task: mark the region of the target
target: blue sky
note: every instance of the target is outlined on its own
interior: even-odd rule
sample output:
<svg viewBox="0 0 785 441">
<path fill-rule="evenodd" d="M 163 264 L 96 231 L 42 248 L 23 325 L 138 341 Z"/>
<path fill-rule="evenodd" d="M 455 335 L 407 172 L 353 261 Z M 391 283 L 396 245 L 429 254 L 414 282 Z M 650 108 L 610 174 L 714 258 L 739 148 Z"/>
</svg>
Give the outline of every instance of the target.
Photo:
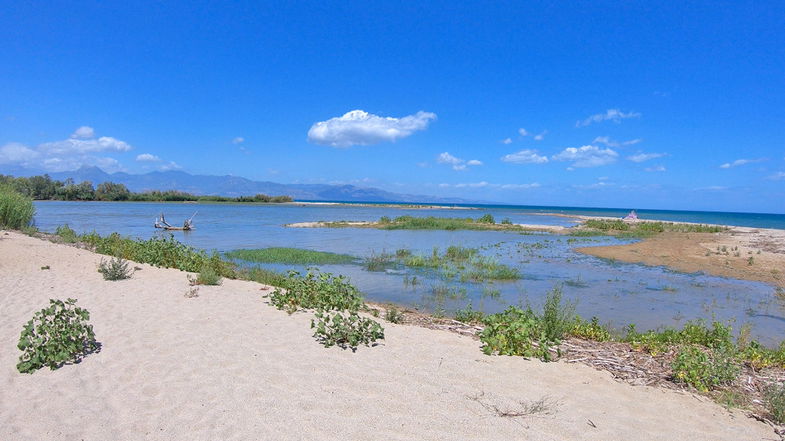
<svg viewBox="0 0 785 441">
<path fill-rule="evenodd" d="M 347 183 L 404 193 L 427 194 L 521 204 L 785 212 L 785 9 L 780 2 L 424 2 L 341 2 L 4 2 L 0 25 L 0 171 L 18 166 L 56 172 L 95 164 L 109 171 L 141 172 L 174 169 L 201 174 L 228 174 L 286 183 Z"/>
</svg>

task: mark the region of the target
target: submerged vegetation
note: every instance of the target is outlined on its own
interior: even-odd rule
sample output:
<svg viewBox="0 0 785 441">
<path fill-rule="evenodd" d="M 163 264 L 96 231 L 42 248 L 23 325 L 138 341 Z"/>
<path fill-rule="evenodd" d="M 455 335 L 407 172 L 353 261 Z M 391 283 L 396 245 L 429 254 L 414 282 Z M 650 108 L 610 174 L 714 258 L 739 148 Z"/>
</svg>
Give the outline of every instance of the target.
<svg viewBox="0 0 785 441">
<path fill-rule="evenodd" d="M 89 180 L 76 184 L 71 178 L 64 181 L 53 180 L 47 175 L 29 177 L 16 177 L 4 175 L 0 175 L 0 186 L 5 186 L 26 197 L 37 200 L 94 201 L 126 201 L 171 202 L 185 201 L 200 202 L 247 202 L 270 203 L 293 202 L 291 196 L 271 196 L 260 194 L 249 196 L 232 197 L 195 195 L 188 193 L 174 190 L 164 191 L 152 191 L 140 193 L 131 192 L 123 183 L 104 182 L 95 187 Z"/>
<path fill-rule="evenodd" d="M 357 259 L 350 255 L 296 248 L 278 247 L 272 247 L 261 249 L 242 249 L 228 252 L 224 254 L 228 258 L 260 263 L 277 263 L 301 265 L 328 264 L 341 264 L 352 263 Z"/>
</svg>

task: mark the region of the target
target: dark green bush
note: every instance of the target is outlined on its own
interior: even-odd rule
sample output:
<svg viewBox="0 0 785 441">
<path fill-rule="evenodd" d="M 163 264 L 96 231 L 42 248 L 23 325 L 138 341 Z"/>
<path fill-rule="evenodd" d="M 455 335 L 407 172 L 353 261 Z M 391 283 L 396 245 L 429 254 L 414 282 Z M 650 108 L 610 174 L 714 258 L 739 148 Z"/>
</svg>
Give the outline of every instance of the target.
<svg viewBox="0 0 785 441">
<path fill-rule="evenodd" d="M 703 348 L 693 345 L 689 345 L 682 348 L 677 354 L 672 366 L 674 380 L 685 383 L 701 391 L 706 392 L 718 386 L 728 385 L 736 379 L 740 371 L 739 367 L 735 360 L 733 351 L 728 348 L 721 348 L 713 350 Z"/>
<path fill-rule="evenodd" d="M 276 289 L 269 296 L 272 304 L 277 308 L 292 313 L 301 308 L 309 309 L 346 311 L 355 312 L 359 310 L 363 303 L 362 294 L 343 276 L 335 276 L 330 273 L 324 273 L 309 270 L 305 277 L 296 271 L 290 271 L 286 284 L 286 289 Z"/>
<path fill-rule="evenodd" d="M 380 324 L 373 320 L 360 316 L 354 312 L 346 314 L 339 312 L 332 313 L 318 310 L 311 322 L 311 328 L 315 329 L 314 337 L 327 348 L 336 345 L 343 348 L 350 348 L 355 351 L 360 344 L 368 346 L 380 339 L 384 339 L 384 330 Z"/>
<path fill-rule="evenodd" d="M 58 368 L 66 363 L 80 361 L 83 356 L 98 349 L 99 345 L 96 341 L 92 326 L 88 324 L 90 315 L 88 311 L 75 306 L 76 300 L 70 298 L 65 301 L 50 299 L 50 306 L 37 312 L 33 317 L 24 327 L 18 343 L 18 348 L 22 351 L 17 368 L 22 373 L 31 373 L 45 366 L 53 370 Z"/>
</svg>

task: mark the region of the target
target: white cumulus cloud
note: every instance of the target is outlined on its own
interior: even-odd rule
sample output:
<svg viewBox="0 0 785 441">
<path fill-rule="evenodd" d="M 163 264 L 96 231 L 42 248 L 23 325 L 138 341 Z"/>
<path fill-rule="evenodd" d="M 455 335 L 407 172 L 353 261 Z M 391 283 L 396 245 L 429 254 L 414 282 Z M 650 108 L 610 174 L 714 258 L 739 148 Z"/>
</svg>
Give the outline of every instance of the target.
<svg viewBox="0 0 785 441">
<path fill-rule="evenodd" d="M 94 128 L 87 126 L 81 126 L 73 132 L 70 136 L 72 138 L 81 138 L 79 139 L 94 138 Z"/>
<path fill-rule="evenodd" d="M 767 179 L 772 180 L 785 180 L 785 172 L 781 171 L 767 177 Z"/>
<path fill-rule="evenodd" d="M 390 142 L 407 137 L 417 131 L 425 130 L 431 122 L 437 118 L 436 114 L 422 111 L 401 118 L 383 117 L 368 113 L 362 110 L 353 110 L 340 117 L 335 117 L 328 120 L 315 123 L 308 132 L 308 142 L 336 147 L 349 147 L 353 145 L 370 145 L 385 142 Z"/>
<path fill-rule="evenodd" d="M 235 137 L 232 141 L 233 144 L 240 144 L 244 142 L 246 140 L 242 137 Z"/>
<path fill-rule="evenodd" d="M 508 145 L 512 143 L 513 142 L 511 138 L 505 138 L 500 142 L 506 145 Z"/>
<path fill-rule="evenodd" d="M 557 161 L 568 161 L 572 163 L 571 166 L 580 168 L 601 166 L 610 164 L 616 161 L 618 157 L 618 153 L 609 148 L 604 149 L 591 145 L 587 145 L 579 148 L 570 147 L 565 149 L 557 155 L 553 155 L 551 159 Z"/>
<path fill-rule="evenodd" d="M 533 139 L 536 141 L 542 141 L 548 132 L 549 131 L 545 130 L 544 131 L 534 136 Z"/>
<path fill-rule="evenodd" d="M 665 167 L 661 165 L 656 165 L 658 166 L 654 166 L 646 168 L 645 169 L 646 172 L 665 172 L 666 170 L 666 168 Z"/>
<path fill-rule="evenodd" d="M 637 112 L 628 112 L 626 113 L 617 109 L 609 109 L 604 113 L 596 114 L 588 117 L 581 121 L 576 121 L 576 127 L 584 127 L 593 123 L 597 123 L 610 120 L 618 124 L 622 119 L 637 118 L 641 116 L 641 114 Z"/>
<path fill-rule="evenodd" d="M 0 164 L 14 164 L 27 165 L 27 163 L 39 157 L 40 153 L 20 143 L 11 142 L 0 147 Z"/>
<path fill-rule="evenodd" d="M 505 162 L 515 163 L 520 164 L 527 164 L 525 163 L 533 164 L 548 163 L 548 158 L 544 156 L 538 154 L 537 150 L 532 150 L 526 149 L 515 153 L 507 154 L 500 159 Z"/>
<path fill-rule="evenodd" d="M 454 170 L 461 171 L 466 170 L 468 166 L 478 166 L 483 164 L 481 161 L 474 159 L 466 161 L 466 160 L 456 157 L 447 152 L 443 152 L 437 156 L 437 163 L 451 165 Z"/>
</svg>

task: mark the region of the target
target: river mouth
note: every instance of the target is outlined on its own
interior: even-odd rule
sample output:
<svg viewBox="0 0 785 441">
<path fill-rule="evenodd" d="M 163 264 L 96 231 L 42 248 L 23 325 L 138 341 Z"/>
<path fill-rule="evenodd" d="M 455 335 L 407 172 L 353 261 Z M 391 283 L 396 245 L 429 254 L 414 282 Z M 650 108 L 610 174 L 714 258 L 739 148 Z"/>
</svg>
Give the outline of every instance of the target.
<svg viewBox="0 0 785 441">
<path fill-rule="evenodd" d="M 490 313 L 497 312 L 511 305 L 540 307 L 548 290 L 560 286 L 566 299 L 576 302 L 576 313 L 587 319 L 593 316 L 619 330 L 633 322 L 639 330 L 683 325 L 686 321 L 699 319 L 729 322 L 737 331 L 744 324 L 752 325 L 752 336 L 768 346 L 777 343 L 785 333 L 785 302 L 774 294 L 774 287 L 768 284 L 707 275 L 702 273 L 682 273 L 662 267 L 623 263 L 582 254 L 573 249 L 580 247 L 626 244 L 631 241 L 609 237 L 573 237 L 543 233 L 490 231 L 384 230 L 361 228 L 286 228 L 289 223 L 345 220 L 376 221 L 382 216 L 415 216 L 476 217 L 490 212 L 497 220 L 509 218 L 512 222 L 572 226 L 573 219 L 524 213 L 514 209 L 472 210 L 420 210 L 365 206 L 288 206 L 217 204 L 37 202 L 35 222 L 42 231 L 53 232 L 59 225 L 68 224 L 78 232 L 118 233 L 132 237 L 147 238 L 159 233 L 153 227 L 154 218 L 163 211 L 171 222 L 191 217 L 196 211 L 194 232 L 173 232 L 176 239 L 198 248 L 222 252 L 273 247 L 289 247 L 351 255 L 357 259 L 354 263 L 319 265 L 321 271 L 345 275 L 372 301 L 394 303 L 432 313 L 448 315 L 471 304 L 474 309 Z M 371 256 L 405 249 L 415 255 L 426 256 L 444 252 L 451 246 L 476 249 L 478 255 L 515 269 L 521 276 L 515 280 L 466 280 L 437 269 L 393 265 L 378 271 L 368 271 L 362 263 Z M 243 263 L 280 271 L 294 270 L 305 272 L 310 265 Z"/>
</svg>

